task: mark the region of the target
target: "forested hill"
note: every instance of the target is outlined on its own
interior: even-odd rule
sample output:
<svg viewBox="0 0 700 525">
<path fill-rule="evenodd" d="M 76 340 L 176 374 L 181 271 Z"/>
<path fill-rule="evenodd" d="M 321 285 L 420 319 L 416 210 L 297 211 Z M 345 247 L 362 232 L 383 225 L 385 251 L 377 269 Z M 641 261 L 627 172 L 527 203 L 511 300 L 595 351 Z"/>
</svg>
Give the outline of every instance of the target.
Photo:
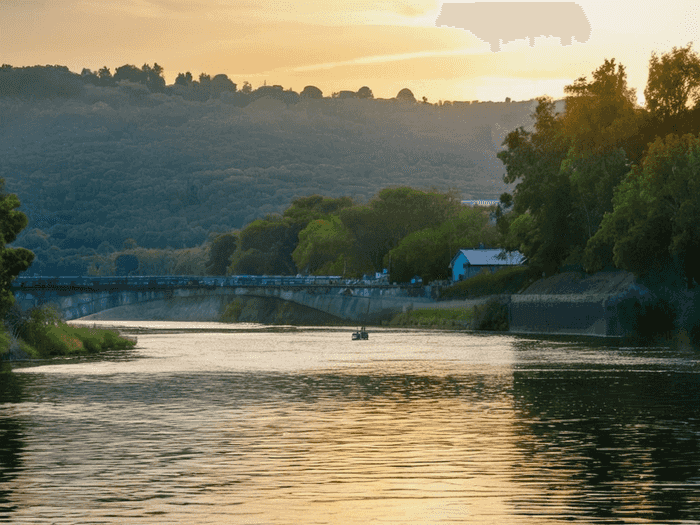
<svg viewBox="0 0 700 525">
<path fill-rule="evenodd" d="M 30 223 L 16 243 L 38 254 L 32 272 L 48 273 L 85 270 L 69 261 L 122 248 L 123 240 L 133 238 L 140 246 L 154 248 L 199 246 L 212 233 L 238 228 L 267 214 L 282 212 L 294 198 L 307 195 L 350 196 L 362 202 L 389 185 L 459 190 L 463 198 L 496 199 L 505 189 L 503 164 L 495 157 L 506 134 L 519 126 L 530 127 L 536 102 L 435 105 L 395 99 L 301 97 L 294 92 L 261 88 L 243 97 L 235 88 L 200 96 L 189 86 L 161 87 L 153 92 L 145 85 L 124 80 L 112 86 L 77 83 L 53 97 L 40 94 L 0 96 L 0 177 L 5 179 L 7 192 L 17 193 Z"/>
</svg>

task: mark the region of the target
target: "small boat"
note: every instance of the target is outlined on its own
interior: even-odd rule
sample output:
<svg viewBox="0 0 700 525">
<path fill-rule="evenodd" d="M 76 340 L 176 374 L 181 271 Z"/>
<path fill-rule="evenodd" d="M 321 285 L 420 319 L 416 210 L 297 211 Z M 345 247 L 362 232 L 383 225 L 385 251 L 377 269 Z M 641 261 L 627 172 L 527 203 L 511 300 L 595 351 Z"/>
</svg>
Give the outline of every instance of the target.
<svg viewBox="0 0 700 525">
<path fill-rule="evenodd" d="M 366 330 L 365 326 L 362 326 L 360 330 L 357 331 L 352 334 L 352 340 L 368 340 L 368 333 Z"/>
</svg>

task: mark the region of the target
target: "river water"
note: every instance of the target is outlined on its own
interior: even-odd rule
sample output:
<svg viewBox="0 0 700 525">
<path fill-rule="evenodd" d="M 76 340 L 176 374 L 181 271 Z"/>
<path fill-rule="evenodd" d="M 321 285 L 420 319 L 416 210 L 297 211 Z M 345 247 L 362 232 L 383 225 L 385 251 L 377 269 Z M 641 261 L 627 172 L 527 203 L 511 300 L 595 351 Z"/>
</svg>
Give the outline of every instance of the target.
<svg viewBox="0 0 700 525">
<path fill-rule="evenodd" d="M 407 524 L 672 523 L 700 523 L 700 354 L 665 348 L 628 348 L 589 341 L 410 330 L 371 330 L 369 341 L 351 341 L 351 329 L 272 329 L 254 325 L 124 322 L 138 338 L 138 347 L 93 358 L 67 359 L 16 367 L 17 384 L 0 397 L 0 522 L 31 524 L 358 524 L 381 523 Z"/>
</svg>

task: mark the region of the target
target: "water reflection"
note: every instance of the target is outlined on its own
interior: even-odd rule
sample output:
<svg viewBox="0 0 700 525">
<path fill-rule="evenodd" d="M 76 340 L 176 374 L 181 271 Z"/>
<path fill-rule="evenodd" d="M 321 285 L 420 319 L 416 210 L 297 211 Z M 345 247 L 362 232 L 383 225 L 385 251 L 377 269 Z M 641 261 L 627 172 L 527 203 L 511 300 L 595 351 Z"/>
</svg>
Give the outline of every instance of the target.
<svg viewBox="0 0 700 525">
<path fill-rule="evenodd" d="M 0 522 L 8 521 L 9 517 L 16 508 L 12 495 L 12 483 L 17 477 L 22 467 L 21 455 L 24 447 L 22 427 L 18 419 L 11 409 L 1 410 L 10 404 L 19 402 L 22 392 L 20 379 L 13 374 L 0 372 Z"/>
<path fill-rule="evenodd" d="M 554 493 L 573 515 L 586 515 L 592 520 L 608 523 L 642 519 L 654 523 L 667 523 L 698 519 L 700 515 L 700 465 L 698 461 L 698 441 L 700 434 L 700 376 L 693 371 L 676 370 L 681 360 L 665 351 L 634 351 L 622 349 L 610 349 L 593 360 L 588 359 L 576 366 L 547 363 L 545 370 L 515 371 L 513 375 L 513 397 L 519 448 L 526 460 L 519 468 L 518 477 L 523 480 L 542 479 L 547 487 L 536 503 L 544 509 Z M 570 354 L 567 360 L 583 358 L 568 346 L 563 344 L 559 349 Z M 696 368 L 692 359 L 689 368 Z"/>
<path fill-rule="evenodd" d="M 374 338 L 369 345 L 349 346 L 342 332 L 294 334 L 145 334 L 136 353 L 127 359 L 38 367 L 22 374 L 22 399 L 0 406 L 0 422 L 14 421 L 8 429 L 12 453 L 0 465 L 5 513 L 14 522 L 53 523 L 383 523 L 536 523 L 565 521 L 665 523 L 700 520 L 698 436 L 700 432 L 696 360 L 657 352 L 594 346 L 568 341 L 555 342 L 429 333 Z"/>
</svg>

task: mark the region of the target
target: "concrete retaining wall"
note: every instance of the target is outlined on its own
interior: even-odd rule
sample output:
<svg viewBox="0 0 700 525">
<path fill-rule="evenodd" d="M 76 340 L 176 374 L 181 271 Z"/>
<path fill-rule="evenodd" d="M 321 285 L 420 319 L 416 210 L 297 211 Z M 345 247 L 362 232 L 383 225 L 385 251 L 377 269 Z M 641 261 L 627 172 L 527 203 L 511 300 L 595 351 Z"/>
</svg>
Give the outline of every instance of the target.
<svg viewBox="0 0 700 525">
<path fill-rule="evenodd" d="M 509 310 L 510 331 L 514 333 L 544 333 L 599 336 L 618 336 L 625 335 L 621 332 L 615 308 L 608 308 L 606 304 L 606 296 L 539 295 L 512 295 Z"/>
</svg>

